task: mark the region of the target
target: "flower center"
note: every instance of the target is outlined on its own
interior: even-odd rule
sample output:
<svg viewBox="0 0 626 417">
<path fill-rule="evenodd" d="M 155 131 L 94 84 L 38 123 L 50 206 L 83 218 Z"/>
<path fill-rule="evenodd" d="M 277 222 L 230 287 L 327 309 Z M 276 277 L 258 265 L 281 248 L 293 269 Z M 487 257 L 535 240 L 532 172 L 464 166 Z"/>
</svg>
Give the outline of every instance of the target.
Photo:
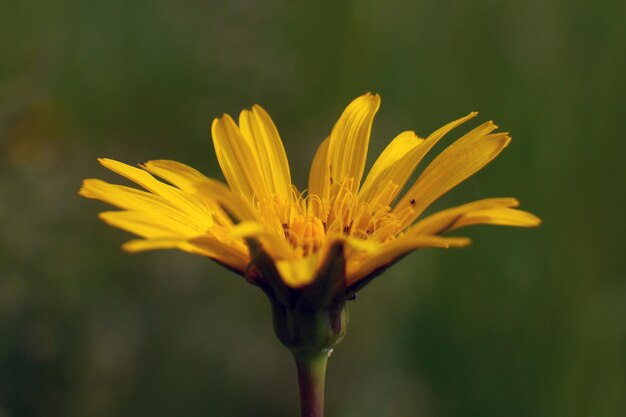
<svg viewBox="0 0 626 417">
<path fill-rule="evenodd" d="M 296 257 L 305 257 L 315 253 L 322 247 L 328 235 L 341 235 L 381 243 L 391 240 L 401 231 L 406 217 L 411 215 L 411 207 L 400 213 L 393 213 L 390 206 L 397 193 L 398 186 L 391 182 L 380 188 L 373 198 L 363 201 L 351 189 L 349 181 L 339 184 L 334 184 L 329 197 L 323 198 L 314 194 L 306 196 L 300 194 L 292 201 L 288 202 L 275 198 L 270 201 L 261 201 L 256 204 L 262 223 L 272 226 L 276 233 L 282 234 L 294 249 Z"/>
<path fill-rule="evenodd" d="M 398 187 L 395 183 L 391 182 L 380 188 L 379 192 L 375 194 L 375 198 L 365 201 L 359 199 L 357 195 L 350 190 L 350 182 L 338 184 L 333 198 L 328 203 L 329 209 L 326 224 L 327 233 L 338 233 L 359 238 L 365 240 L 372 240 L 378 242 L 382 242 L 392 239 L 401 229 L 403 219 L 392 213 L 390 205 L 395 197 Z M 400 215 L 405 216 L 406 212 Z"/>
<path fill-rule="evenodd" d="M 302 256 L 307 256 L 308 254 L 316 252 L 321 246 L 325 238 L 325 230 L 324 225 L 319 218 L 310 216 L 302 216 L 292 220 L 290 224 L 284 224 L 283 227 L 285 236 L 294 248 L 303 250 Z"/>
</svg>

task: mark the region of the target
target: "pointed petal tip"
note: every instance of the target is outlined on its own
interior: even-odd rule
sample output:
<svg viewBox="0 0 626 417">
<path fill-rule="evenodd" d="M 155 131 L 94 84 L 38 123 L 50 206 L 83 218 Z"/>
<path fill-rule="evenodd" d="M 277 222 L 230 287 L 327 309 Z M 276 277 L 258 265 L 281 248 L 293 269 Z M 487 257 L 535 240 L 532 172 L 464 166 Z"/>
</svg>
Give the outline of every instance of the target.
<svg viewBox="0 0 626 417">
<path fill-rule="evenodd" d="M 494 130 L 498 128 L 499 127 L 493 120 L 489 120 L 484 124 L 487 126 L 491 129 Z"/>
<path fill-rule="evenodd" d="M 146 162 L 141 162 L 137 164 L 139 168 L 140 168 L 146 171 L 149 171 L 148 167 L 150 167 L 151 166 L 153 161 L 144 161 Z"/>
<path fill-rule="evenodd" d="M 212 126 L 213 127 L 217 124 L 221 123 L 229 119 L 232 120 L 232 118 L 228 113 L 224 113 L 220 116 L 217 116 L 213 119 Z"/>
<path fill-rule="evenodd" d="M 98 213 L 97 217 L 101 220 L 108 224 L 109 225 L 114 226 L 116 225 L 111 222 L 111 218 L 116 216 L 118 214 L 122 212 L 120 211 L 106 211 Z"/>
<path fill-rule="evenodd" d="M 214 141 L 217 134 L 218 130 L 222 130 L 225 129 L 225 123 L 229 122 L 228 121 L 228 119 L 232 120 L 228 114 L 226 113 L 225 113 L 220 116 L 214 118 L 211 127 L 211 131 Z"/>
<path fill-rule="evenodd" d="M 78 195 L 88 198 L 97 198 L 94 193 L 93 190 L 93 186 L 98 183 L 103 181 L 98 179 L 89 178 L 83 180 L 80 188 L 78 192 Z"/>
<path fill-rule="evenodd" d="M 212 121 L 211 120 L 211 125 L 210 129 L 212 137 L 215 135 L 215 131 L 218 123 L 219 123 L 219 119 L 218 117 L 214 117 Z"/>
<path fill-rule="evenodd" d="M 532 213 L 526 212 L 527 216 L 527 223 L 523 226 L 532 228 L 539 227 L 542 223 L 542 219 Z"/>
<path fill-rule="evenodd" d="M 411 130 L 406 130 L 406 131 L 399 133 L 401 134 L 397 136 L 399 136 L 403 134 L 410 135 L 413 140 L 417 139 L 418 140 L 423 140 L 423 139 L 419 137 L 419 136 L 415 131 Z"/>
<path fill-rule="evenodd" d="M 446 248 L 461 248 L 466 247 L 472 244 L 472 240 L 470 238 L 464 237 L 450 237 L 452 238 L 448 238 Z"/>
<path fill-rule="evenodd" d="M 90 183 L 94 181 L 97 181 L 97 179 L 91 178 L 86 178 L 81 181 L 81 189 L 83 188 Z"/>
<path fill-rule="evenodd" d="M 89 193 L 87 189 L 88 186 L 86 182 L 89 180 L 83 180 L 82 184 L 77 193 L 79 195 L 85 197 L 87 197 Z"/>
<path fill-rule="evenodd" d="M 471 111 L 466 115 L 460 118 L 459 121 L 461 121 L 461 123 L 463 123 L 469 120 L 474 118 L 479 115 L 479 112 L 477 111 Z"/>
<path fill-rule="evenodd" d="M 114 167 L 118 167 L 122 166 L 124 167 L 128 167 L 128 165 L 122 162 L 118 161 L 114 159 L 101 157 L 97 159 L 100 164 L 106 168 L 111 170 L 115 172 L 115 171 Z"/>
<path fill-rule="evenodd" d="M 121 245 L 121 250 L 128 253 L 135 253 L 132 248 L 133 245 L 129 245 L 129 242 L 127 242 Z"/>
<path fill-rule="evenodd" d="M 140 244 L 138 243 L 142 241 L 141 239 L 134 239 L 124 243 L 121 245 L 121 249 L 125 252 L 130 253 L 137 253 L 143 251 Z"/>
<path fill-rule="evenodd" d="M 380 106 L 381 98 L 380 94 L 368 91 L 362 95 L 356 98 L 354 101 L 358 101 L 365 100 L 373 104 L 375 104 L 375 106 L 376 110 Z"/>
<path fill-rule="evenodd" d="M 513 214 L 515 217 L 509 217 L 505 223 L 501 223 L 500 225 L 516 227 L 531 228 L 535 228 L 540 226 L 542 222 L 540 218 L 532 213 L 522 210 L 510 208 L 507 208 L 502 210 L 504 214 Z"/>
<path fill-rule="evenodd" d="M 241 126 L 243 122 L 244 119 L 248 117 L 250 113 L 253 113 L 253 109 L 252 108 L 250 109 L 245 108 L 241 110 L 238 116 L 238 122 L 237 120 L 238 126 Z"/>
<path fill-rule="evenodd" d="M 508 132 L 495 132 L 497 133 L 492 133 L 485 136 L 485 139 L 489 140 L 493 140 L 501 142 L 503 148 L 507 147 L 510 143 L 512 139 Z"/>
</svg>

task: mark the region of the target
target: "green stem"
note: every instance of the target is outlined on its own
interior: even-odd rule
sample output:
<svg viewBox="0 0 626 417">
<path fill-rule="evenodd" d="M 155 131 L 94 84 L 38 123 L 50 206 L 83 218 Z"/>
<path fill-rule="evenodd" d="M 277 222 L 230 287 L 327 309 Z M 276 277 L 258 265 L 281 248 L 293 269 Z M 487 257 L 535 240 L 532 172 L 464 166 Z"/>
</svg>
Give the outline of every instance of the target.
<svg viewBox="0 0 626 417">
<path fill-rule="evenodd" d="M 317 351 L 306 349 L 297 352 L 293 352 L 297 368 L 300 394 L 301 414 L 302 417 L 324 417 L 324 387 L 327 362 L 330 355 L 331 350 Z"/>
</svg>

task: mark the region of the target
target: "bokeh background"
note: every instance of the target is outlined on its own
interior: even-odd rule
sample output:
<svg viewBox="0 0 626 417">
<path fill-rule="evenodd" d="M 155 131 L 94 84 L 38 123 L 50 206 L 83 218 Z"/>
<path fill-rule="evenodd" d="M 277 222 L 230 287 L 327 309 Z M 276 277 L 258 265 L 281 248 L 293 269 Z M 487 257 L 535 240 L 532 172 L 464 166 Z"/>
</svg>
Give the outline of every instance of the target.
<svg viewBox="0 0 626 417">
<path fill-rule="evenodd" d="M 512 145 L 492 164 L 437 203 L 437 208 L 491 196 L 516 196 L 545 222 L 536 230 L 477 228 L 466 231 L 476 243 L 464 250 L 423 250 L 409 257 L 365 289 L 351 305 L 352 321 L 347 338 L 334 354 L 328 371 L 327 412 L 329 416 L 391 417 L 626 416 L 626 303 L 625 202 L 626 4 L 622 1 L 434 1 L 266 2 L 251 0 L 212 2 L 59 0 L 52 2 L 3 2 L 0 20 L 0 417 L 220 416 L 293 416 L 297 414 L 296 374 L 289 354 L 272 335 L 269 304 L 261 292 L 206 259 L 172 251 L 128 255 L 118 248 L 130 235 L 103 225 L 95 216 L 109 206 L 76 196 L 83 177 L 122 181 L 95 163 L 101 155 L 133 163 L 158 158 L 176 159 L 221 179 L 208 131 L 213 117 L 259 103 L 271 112 L 283 137 L 297 183 L 304 186 L 313 153 L 349 100 L 366 91 L 379 92 L 384 100 L 373 129 L 371 158 L 400 130 L 415 129 L 421 136 L 472 110 L 481 110 L 480 120 L 493 119 L 513 136 Z"/>
</svg>

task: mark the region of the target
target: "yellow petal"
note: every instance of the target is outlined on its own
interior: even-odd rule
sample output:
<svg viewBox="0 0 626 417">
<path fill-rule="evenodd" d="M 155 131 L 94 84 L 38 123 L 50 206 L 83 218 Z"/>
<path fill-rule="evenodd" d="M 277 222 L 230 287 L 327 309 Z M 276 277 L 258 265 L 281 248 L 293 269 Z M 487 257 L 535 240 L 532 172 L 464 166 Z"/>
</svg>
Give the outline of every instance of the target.
<svg viewBox="0 0 626 417">
<path fill-rule="evenodd" d="M 209 179 L 199 185 L 197 191 L 198 195 L 215 201 L 223 207 L 237 222 L 246 221 L 257 221 L 257 215 L 249 202 L 240 195 L 233 191 L 225 185 L 215 180 Z"/>
<path fill-rule="evenodd" d="M 391 182 L 398 186 L 396 189 L 401 189 L 411 175 L 417 164 L 416 158 L 417 150 L 424 140 L 420 138 L 412 131 L 406 131 L 394 138 L 377 159 L 367 176 L 359 192 L 359 199 L 363 201 L 379 201 L 375 197 L 379 193 Z M 395 195 L 388 195 L 391 202 L 395 197 Z M 388 203 L 381 202 L 381 205 L 387 205 Z"/>
<path fill-rule="evenodd" d="M 520 204 L 515 198 L 491 198 L 476 201 L 437 212 L 419 221 L 414 225 L 407 229 L 406 234 L 414 236 L 422 234 L 434 235 L 443 233 L 453 227 L 461 217 L 471 212 L 500 207 L 515 207 Z"/>
<path fill-rule="evenodd" d="M 441 248 L 460 247 L 467 246 L 471 242 L 469 239 L 461 237 L 447 237 L 424 235 L 414 237 L 405 235 L 380 246 L 379 250 L 371 253 L 362 253 L 352 256 L 348 259 L 347 270 L 347 284 L 351 285 L 377 271 L 388 267 L 404 256 L 416 249 L 424 247 L 437 247 Z"/>
<path fill-rule="evenodd" d="M 349 236 L 344 238 L 350 247 L 355 249 L 361 252 L 374 252 L 380 248 L 381 243 L 371 239 L 367 240 L 351 236 Z"/>
<path fill-rule="evenodd" d="M 155 212 L 148 213 L 144 212 L 122 211 L 111 211 L 100 213 L 98 216 L 108 224 L 145 238 L 153 238 L 170 237 L 185 238 L 202 234 L 205 230 L 199 230 L 183 223 L 167 217 Z"/>
<path fill-rule="evenodd" d="M 262 246 L 269 257 L 273 259 L 294 259 L 294 248 L 285 240 L 284 235 L 277 235 L 270 232 L 260 223 L 249 221 L 244 221 L 236 225 L 229 231 L 229 235 L 234 237 L 246 239 L 248 242 L 252 239 Z M 259 245 L 251 245 L 253 247 Z"/>
<path fill-rule="evenodd" d="M 118 185 L 108 183 L 98 179 L 85 179 L 79 192 L 82 197 L 100 200 L 108 203 L 120 208 L 131 210 L 146 210 L 165 211 L 172 210 L 176 210 L 162 198 L 156 195 L 129 187 Z"/>
<path fill-rule="evenodd" d="M 111 225 L 143 237 L 144 239 L 131 240 L 123 245 L 123 249 L 129 252 L 135 252 L 159 249 L 168 249 L 177 248 L 187 252 L 204 255 L 235 268 L 241 267 L 242 272 L 246 267 L 248 256 L 247 249 L 243 242 L 218 229 L 199 231 L 162 216 L 158 213 L 142 213 L 126 211 L 100 213 L 100 217 L 107 223 Z"/>
<path fill-rule="evenodd" d="M 271 195 L 278 195 L 286 201 L 290 201 L 292 196 L 291 187 L 291 177 L 287 157 L 281 140 L 277 130 L 272 120 L 266 111 L 260 106 L 254 105 L 251 110 L 244 110 L 240 113 L 239 120 L 239 125 L 241 132 L 248 142 L 259 164 L 261 174 L 265 180 Z"/>
<path fill-rule="evenodd" d="M 168 203 L 175 207 L 189 217 L 193 217 L 198 223 L 213 226 L 213 217 L 211 212 L 206 205 L 205 205 L 192 195 L 174 187 L 163 183 L 159 181 L 146 171 L 114 160 L 103 158 L 97 160 L 105 167 L 134 182 L 151 192 L 161 197 Z"/>
<path fill-rule="evenodd" d="M 223 184 L 217 181 L 208 179 L 200 188 L 199 192 L 207 195 L 221 205 L 228 214 L 232 216 L 234 221 L 237 225 L 231 230 L 234 236 L 249 238 L 256 236 L 263 246 L 274 259 L 292 258 L 293 254 L 293 249 L 285 239 L 282 230 L 282 224 L 269 224 L 265 222 L 261 222 L 251 205 L 239 195 L 235 193 Z M 280 229 L 280 233 L 273 232 Z"/>
<path fill-rule="evenodd" d="M 233 191 L 244 196 L 247 200 L 252 201 L 254 198 L 258 200 L 269 200 L 271 197 L 266 179 L 262 174 L 256 154 L 235 123 L 229 115 L 225 115 L 220 119 L 215 119 L 212 125 L 212 135 L 217 159 L 228 184 Z"/>
<path fill-rule="evenodd" d="M 224 245 L 218 241 L 209 237 L 202 237 L 192 241 L 188 241 L 183 239 L 170 238 L 137 239 L 126 242 L 122 247 L 124 251 L 133 253 L 151 250 L 166 249 L 178 249 L 190 253 L 209 257 L 241 273 L 245 270 L 249 262 L 248 256 L 244 246 L 240 247 Z"/>
<path fill-rule="evenodd" d="M 183 239 L 177 238 L 153 238 L 149 239 L 136 239 L 128 241 L 121 246 L 123 250 L 130 253 L 134 253 L 164 249 L 178 249 L 190 253 L 210 257 L 220 262 L 225 263 L 231 267 L 231 264 L 215 257 L 215 255 L 212 251 L 208 251 L 201 247 L 202 246 L 195 245 Z M 243 264 L 239 261 L 234 259 L 228 258 L 228 260 L 238 265 Z M 245 268 L 245 263 L 241 269 L 236 268 L 242 272 Z"/>
<path fill-rule="evenodd" d="M 217 231 L 212 231 L 215 233 L 206 235 L 201 237 L 190 239 L 184 244 L 179 249 L 192 253 L 202 254 L 243 273 L 250 263 L 250 258 L 248 248 L 242 240 L 222 235 Z"/>
<path fill-rule="evenodd" d="M 208 178 L 195 169 L 179 162 L 168 160 L 153 160 L 141 165 L 143 168 L 153 174 L 167 181 L 182 190 L 189 193 L 196 193 L 198 185 L 209 179 Z"/>
<path fill-rule="evenodd" d="M 428 136 L 425 142 L 430 144 L 429 149 L 433 146 L 448 133 L 455 128 L 478 115 L 478 112 L 471 112 L 465 116 L 448 123 L 440 128 L 436 130 Z"/>
<path fill-rule="evenodd" d="M 390 205 L 404 186 L 419 164 L 426 155 L 448 132 L 477 115 L 476 111 L 449 123 L 433 132 L 425 140 L 417 137 L 414 132 L 404 132 L 395 138 L 385 149 L 375 163 L 367 177 L 361 191 L 359 193 L 360 198 L 383 206 Z M 388 185 L 391 181 L 395 186 L 390 193 Z"/>
<path fill-rule="evenodd" d="M 167 181 L 182 190 L 197 197 L 207 207 L 215 221 L 222 226 L 229 227 L 232 223 L 227 215 L 221 209 L 214 199 L 209 198 L 206 194 L 199 193 L 198 191 L 201 185 L 211 180 L 195 169 L 179 162 L 167 160 L 153 160 L 140 165 L 147 171 Z"/>
<path fill-rule="evenodd" d="M 330 137 L 328 137 L 321 143 L 316 152 L 310 170 L 308 181 L 308 192 L 309 196 L 316 196 L 322 200 L 327 200 L 330 192 L 330 184 L 328 152 Z"/>
<path fill-rule="evenodd" d="M 291 260 L 279 260 L 275 262 L 276 267 L 284 283 L 292 288 L 299 288 L 311 283 L 315 278 L 315 273 L 318 260 L 318 253 L 310 256 Z"/>
<path fill-rule="evenodd" d="M 160 222 L 166 223 L 172 221 L 179 223 L 199 232 L 211 227 L 213 223 L 210 213 L 205 216 L 192 216 L 176 207 L 171 204 L 160 196 L 121 185 L 110 184 L 100 180 L 92 179 L 83 180 L 84 182 L 79 194 L 85 197 L 100 200 L 108 203 L 120 208 L 136 212 L 147 213 L 155 218 Z"/>
<path fill-rule="evenodd" d="M 342 184 L 347 180 L 351 180 L 351 192 L 357 192 L 365 166 L 369 141 L 373 120 L 380 104 L 380 95 L 367 93 L 359 97 L 350 103 L 341 116 L 331 132 L 328 152 L 330 179 L 330 184 L 337 183 Z"/>
<path fill-rule="evenodd" d="M 176 249 L 180 247 L 185 241 L 184 239 L 176 238 L 153 238 L 151 239 L 135 239 L 127 242 L 122 245 L 122 249 L 128 252 L 133 253 L 141 252 L 145 251 L 161 249 Z"/>
<path fill-rule="evenodd" d="M 249 221 L 245 221 L 239 223 L 232 228 L 229 232 L 230 235 L 237 237 L 245 238 L 259 235 L 265 232 L 265 230 L 262 225 L 256 222 Z"/>
<path fill-rule="evenodd" d="M 465 214 L 459 218 L 450 229 L 455 229 L 472 225 L 484 224 L 495 225 L 523 227 L 536 227 L 540 225 L 541 221 L 538 217 L 528 212 L 504 207 L 494 208 L 476 211 Z"/>
<path fill-rule="evenodd" d="M 409 221 L 405 226 L 416 219 L 430 204 L 442 195 L 478 171 L 497 156 L 510 143 L 510 138 L 506 133 L 492 134 L 488 133 L 497 128 L 493 123 L 487 122 L 468 133 L 452 144 L 433 160 L 420 176 L 412 187 L 394 208 L 394 214 L 410 207 L 414 213 L 405 220 Z"/>
</svg>

